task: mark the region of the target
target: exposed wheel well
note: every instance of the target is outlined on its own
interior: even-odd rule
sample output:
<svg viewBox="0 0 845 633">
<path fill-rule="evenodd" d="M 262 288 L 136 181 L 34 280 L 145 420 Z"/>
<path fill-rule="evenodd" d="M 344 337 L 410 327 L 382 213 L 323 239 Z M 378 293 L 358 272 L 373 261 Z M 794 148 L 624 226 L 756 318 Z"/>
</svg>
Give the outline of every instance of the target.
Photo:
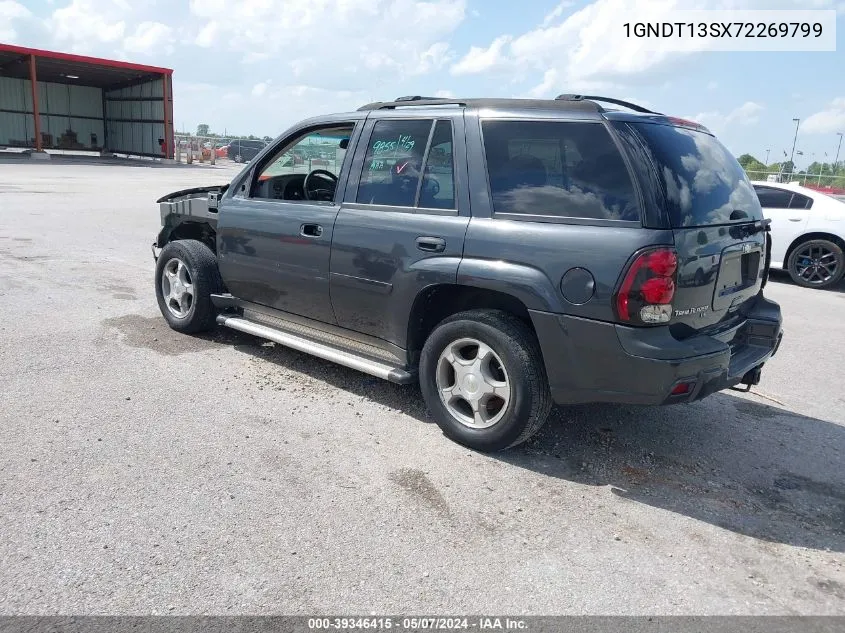
<svg viewBox="0 0 845 633">
<path fill-rule="evenodd" d="M 784 269 L 788 269 L 790 256 L 797 246 L 805 242 L 813 240 L 822 239 L 830 241 L 836 244 L 845 251 L 845 240 L 839 236 L 829 233 L 817 232 L 801 235 L 792 242 L 786 252 L 783 263 Z"/>
<path fill-rule="evenodd" d="M 172 229 L 171 231 L 159 246 L 162 247 L 168 242 L 176 240 L 191 239 L 199 241 L 208 246 L 216 255 L 216 232 L 208 223 L 202 222 L 183 222 Z"/>
<path fill-rule="evenodd" d="M 460 285 L 443 284 L 428 287 L 417 296 L 411 311 L 408 328 L 408 349 L 414 362 L 418 359 L 419 354 L 428 336 L 438 323 L 453 314 L 472 309 L 496 309 L 505 311 L 521 319 L 534 332 L 533 324 L 526 307 L 519 299 L 505 293 L 492 290 Z"/>
</svg>

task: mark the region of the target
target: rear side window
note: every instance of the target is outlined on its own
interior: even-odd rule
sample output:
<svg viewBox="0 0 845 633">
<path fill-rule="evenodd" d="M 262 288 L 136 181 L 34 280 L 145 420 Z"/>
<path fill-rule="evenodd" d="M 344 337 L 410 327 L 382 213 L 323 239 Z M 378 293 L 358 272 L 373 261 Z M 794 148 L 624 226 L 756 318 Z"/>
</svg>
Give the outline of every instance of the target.
<svg viewBox="0 0 845 633">
<path fill-rule="evenodd" d="M 384 120 L 376 122 L 368 144 L 356 198 L 358 203 L 399 207 L 413 207 L 443 209 L 455 209 L 452 126 L 450 120 L 420 120 Z"/>
<path fill-rule="evenodd" d="M 811 209 L 813 202 L 812 198 L 796 193 L 794 193 L 792 199 L 790 203 L 790 208 L 797 209 Z"/>
<path fill-rule="evenodd" d="M 639 204 L 630 176 L 622 157 L 608 130 L 600 123 L 545 121 L 504 121 L 490 120 L 482 122 L 482 127 L 491 194 L 495 214 L 512 214 L 562 218 L 635 221 L 640 219 Z"/>
<path fill-rule="evenodd" d="M 782 209 L 790 208 L 790 204 L 792 196 L 791 192 L 776 188 L 768 187 L 755 187 L 755 188 L 761 207 L 765 208 Z"/>
<path fill-rule="evenodd" d="M 437 120 L 426 159 L 420 192 L 418 206 L 424 208 L 455 209 L 454 165 L 451 121 Z"/>
<path fill-rule="evenodd" d="M 713 136 L 706 132 L 656 123 L 630 123 L 648 149 L 653 163 L 659 174 L 672 226 L 676 228 L 725 224 L 754 221 L 762 218 L 761 204 L 744 171 L 732 154 Z"/>
</svg>

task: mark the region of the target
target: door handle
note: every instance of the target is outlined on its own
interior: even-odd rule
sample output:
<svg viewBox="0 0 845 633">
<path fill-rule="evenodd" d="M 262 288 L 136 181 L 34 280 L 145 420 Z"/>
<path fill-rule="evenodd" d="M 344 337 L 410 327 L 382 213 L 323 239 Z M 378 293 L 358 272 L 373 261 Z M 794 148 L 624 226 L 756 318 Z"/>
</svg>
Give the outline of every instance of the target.
<svg viewBox="0 0 845 633">
<path fill-rule="evenodd" d="M 416 245 L 419 250 L 427 252 L 441 252 L 445 250 L 446 244 L 444 238 L 434 237 L 418 237 L 416 240 Z"/>
<path fill-rule="evenodd" d="M 316 238 L 321 236 L 323 232 L 322 226 L 315 224 L 303 224 L 301 226 L 300 235 L 307 237 L 312 237 Z"/>
<path fill-rule="evenodd" d="M 803 218 L 799 217 L 797 218 L 789 218 L 787 219 L 791 222 L 799 222 L 803 220 Z"/>
</svg>

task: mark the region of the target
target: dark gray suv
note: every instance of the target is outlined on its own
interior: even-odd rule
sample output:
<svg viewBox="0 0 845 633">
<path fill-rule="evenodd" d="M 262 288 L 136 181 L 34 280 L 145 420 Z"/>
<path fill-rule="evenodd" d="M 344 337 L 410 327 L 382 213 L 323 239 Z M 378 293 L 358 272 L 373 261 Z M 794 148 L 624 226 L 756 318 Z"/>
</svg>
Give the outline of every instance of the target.
<svg viewBox="0 0 845 633">
<path fill-rule="evenodd" d="M 610 98 L 563 95 L 554 100 L 454 99 L 405 98 L 367 105 L 355 112 L 318 117 L 298 123 L 261 152 L 228 186 L 178 191 L 159 200 L 163 227 L 155 243 L 157 297 L 163 316 L 176 331 L 195 332 L 223 324 L 401 384 L 419 380 L 426 404 L 447 436 L 477 450 L 498 450 L 523 442 L 542 426 L 552 403 L 614 402 L 655 405 L 690 402 L 731 386 L 758 384 L 763 364 L 775 353 L 783 335 L 780 307 L 763 296 L 769 265 L 768 225 L 754 191 L 733 155 L 704 127 Z M 602 102 L 629 109 L 605 109 Z"/>
</svg>

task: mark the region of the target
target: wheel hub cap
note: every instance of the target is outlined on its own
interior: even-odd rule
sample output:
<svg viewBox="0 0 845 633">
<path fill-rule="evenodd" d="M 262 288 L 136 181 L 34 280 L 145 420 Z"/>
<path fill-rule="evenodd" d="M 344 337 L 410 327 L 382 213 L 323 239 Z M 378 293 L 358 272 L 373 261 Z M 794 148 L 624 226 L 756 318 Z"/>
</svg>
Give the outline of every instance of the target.
<svg viewBox="0 0 845 633">
<path fill-rule="evenodd" d="M 462 338 L 446 346 L 438 360 L 436 372 L 436 383 L 440 397 L 450 415 L 463 425 L 477 429 L 488 428 L 499 422 L 507 411 L 511 396 L 511 388 L 508 376 L 500 357 L 486 344 L 474 338 Z"/>
<path fill-rule="evenodd" d="M 469 394 L 474 394 L 478 391 L 479 385 L 479 379 L 472 374 L 467 374 L 463 380 L 463 390 Z"/>
<path fill-rule="evenodd" d="M 168 310 L 172 315 L 178 318 L 185 318 L 191 310 L 194 300 L 194 289 L 191 275 L 185 263 L 177 258 L 171 258 L 164 267 L 161 278 L 161 290 L 163 299 Z"/>
</svg>

